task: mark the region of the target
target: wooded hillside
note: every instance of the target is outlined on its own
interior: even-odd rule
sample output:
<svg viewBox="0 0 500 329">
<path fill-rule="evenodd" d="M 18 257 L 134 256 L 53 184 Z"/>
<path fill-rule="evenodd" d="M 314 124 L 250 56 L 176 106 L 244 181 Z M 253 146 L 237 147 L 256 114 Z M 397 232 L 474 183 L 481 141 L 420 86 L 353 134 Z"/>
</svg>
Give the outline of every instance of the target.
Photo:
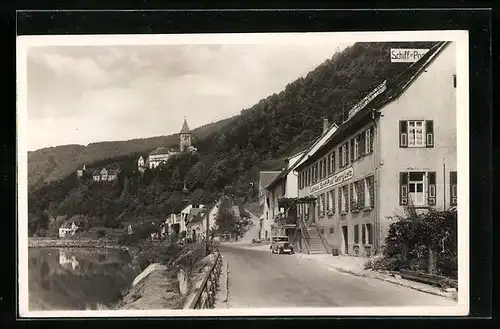
<svg viewBox="0 0 500 329">
<path fill-rule="evenodd" d="M 323 117 L 327 117 L 330 122 L 341 124 L 345 112 L 385 79 L 390 79 L 400 74 L 410 64 L 390 62 L 390 48 L 429 48 L 434 42 L 414 43 L 357 43 L 332 57 L 305 76 L 287 85 L 282 92 L 267 97 L 224 124 L 218 123 L 208 128 L 193 141 L 200 154 L 187 154 L 176 157 L 157 170 L 149 171 L 142 177 L 135 172 L 135 162 L 140 152 L 159 146 L 167 146 L 174 141 L 171 136 L 154 139 L 107 143 L 101 143 L 85 148 L 80 152 L 63 149 L 65 158 L 72 163 L 87 163 L 88 167 L 97 167 L 101 164 L 116 162 L 124 169 L 120 175 L 119 180 L 106 186 L 92 182 L 78 183 L 74 172 L 75 166 L 56 164 L 52 161 L 38 167 L 50 172 L 49 178 L 61 177 L 62 172 L 71 173 L 67 178 L 38 189 L 30 189 L 30 215 L 35 220 L 58 214 L 75 214 L 82 213 L 95 217 L 97 221 L 124 221 L 137 220 L 143 216 L 164 217 L 170 212 L 176 212 L 184 201 L 197 201 L 204 204 L 212 202 L 223 192 L 250 199 L 255 197 L 259 170 L 275 170 L 283 168 L 284 158 L 306 147 L 321 134 Z M 189 192 L 185 200 L 181 192 L 185 179 Z M 90 159 L 104 161 L 91 163 Z"/>
</svg>

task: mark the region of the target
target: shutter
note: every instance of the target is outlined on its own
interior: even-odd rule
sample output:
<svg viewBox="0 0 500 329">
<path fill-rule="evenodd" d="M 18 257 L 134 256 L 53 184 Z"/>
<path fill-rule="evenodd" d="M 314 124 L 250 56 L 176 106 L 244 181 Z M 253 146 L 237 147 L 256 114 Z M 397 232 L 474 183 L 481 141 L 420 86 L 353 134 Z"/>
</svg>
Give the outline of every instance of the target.
<svg viewBox="0 0 500 329">
<path fill-rule="evenodd" d="M 351 183 L 349 185 L 349 193 L 350 203 L 350 207 L 351 211 L 355 209 L 354 198 L 354 185 L 355 184 Z"/>
<path fill-rule="evenodd" d="M 342 168 L 342 146 L 338 148 L 339 158 L 339 169 Z"/>
<path fill-rule="evenodd" d="M 425 127 L 426 133 L 426 147 L 433 147 L 434 145 L 434 137 L 433 124 L 433 120 L 426 120 L 426 129 Z"/>
<path fill-rule="evenodd" d="M 362 244 L 365 245 L 366 243 L 366 228 L 365 224 L 362 224 Z"/>
<path fill-rule="evenodd" d="M 400 205 L 407 205 L 408 203 L 408 173 L 406 172 L 401 172 L 400 175 Z"/>
<path fill-rule="evenodd" d="M 373 151 L 374 135 L 374 128 L 372 125 L 369 130 L 370 130 L 370 139 L 369 148 L 369 152 L 372 152 Z"/>
<path fill-rule="evenodd" d="M 349 192 L 348 187 L 347 185 L 343 187 L 344 191 L 345 199 L 345 212 L 349 212 L 349 194 L 348 196 Z"/>
<path fill-rule="evenodd" d="M 331 172 L 334 173 L 336 169 L 336 158 L 335 149 L 332 153 L 331 166 Z"/>
<path fill-rule="evenodd" d="M 457 205 L 457 173 L 456 171 L 452 171 L 451 173 L 450 171 L 450 205 L 454 206 Z"/>
<path fill-rule="evenodd" d="M 342 211 L 342 188 L 339 187 L 338 190 L 338 213 L 340 214 Z"/>
<path fill-rule="evenodd" d="M 327 156 L 326 160 L 327 158 L 326 162 L 328 163 L 326 163 L 327 171 L 327 175 L 331 173 L 331 159 L 332 153 L 331 153 Z"/>
<path fill-rule="evenodd" d="M 363 209 L 365 205 L 365 179 L 361 179 L 359 184 L 358 197 L 358 209 Z"/>
<path fill-rule="evenodd" d="M 406 120 L 403 120 L 399 121 L 399 134 L 400 138 L 399 139 L 400 147 L 402 148 L 406 148 L 408 143 L 407 142 L 408 137 L 407 134 L 407 122 Z"/>
<path fill-rule="evenodd" d="M 332 189 L 331 192 L 331 197 L 332 207 L 331 209 L 334 214 L 335 212 L 335 189 Z"/>
<path fill-rule="evenodd" d="M 358 156 L 361 157 L 365 155 L 366 154 L 365 150 L 366 136 L 364 135 L 366 135 L 365 131 L 360 134 L 359 135 L 359 147 Z"/>
<path fill-rule="evenodd" d="M 369 187 L 370 201 L 370 205 L 373 209 L 374 205 L 374 176 L 370 176 L 369 179 Z"/>
<path fill-rule="evenodd" d="M 326 210 L 329 211 L 330 209 L 330 193 L 329 191 L 325 193 L 326 195 Z"/>
<path fill-rule="evenodd" d="M 436 204 L 436 172 L 429 172 L 427 173 L 428 181 L 428 187 L 427 191 L 428 203 L 429 206 L 435 206 Z"/>
<path fill-rule="evenodd" d="M 350 162 L 352 163 L 354 160 L 354 139 L 353 137 L 350 141 L 349 154 L 350 152 Z"/>
</svg>

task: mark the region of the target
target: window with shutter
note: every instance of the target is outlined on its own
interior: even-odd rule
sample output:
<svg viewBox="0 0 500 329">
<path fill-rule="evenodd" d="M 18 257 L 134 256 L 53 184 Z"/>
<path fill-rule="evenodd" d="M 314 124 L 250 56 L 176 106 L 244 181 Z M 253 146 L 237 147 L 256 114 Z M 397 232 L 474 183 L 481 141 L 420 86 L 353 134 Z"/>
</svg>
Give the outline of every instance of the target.
<svg viewBox="0 0 500 329">
<path fill-rule="evenodd" d="M 426 147 L 433 147 L 434 145 L 434 137 L 433 120 L 426 120 L 426 129 L 425 127 L 426 135 Z"/>
<path fill-rule="evenodd" d="M 358 135 L 359 137 L 359 156 L 361 157 L 365 155 L 366 153 L 366 148 L 365 144 L 366 136 L 366 131 L 365 131 Z"/>
<path fill-rule="evenodd" d="M 331 203 L 331 207 L 332 213 L 335 213 L 335 189 L 332 189 L 330 193 L 331 193 L 331 198 L 330 198 L 332 205 Z"/>
<path fill-rule="evenodd" d="M 350 141 L 350 152 L 349 150 L 350 154 L 350 160 L 351 164 L 353 162 L 355 158 L 354 157 L 354 150 L 355 142 L 355 138 L 352 138 Z"/>
<path fill-rule="evenodd" d="M 365 181 L 366 180 L 362 179 L 358 182 L 357 194 L 358 192 L 358 201 L 357 208 L 361 210 L 362 209 L 364 208 L 365 204 Z"/>
<path fill-rule="evenodd" d="M 373 243 L 374 238 L 373 233 L 372 224 L 368 223 L 367 222 L 366 227 L 368 240 L 368 244 L 372 245 Z"/>
<path fill-rule="evenodd" d="M 349 213 L 349 199 L 348 195 L 349 193 L 348 186 L 346 185 L 341 189 L 343 189 L 344 203 L 344 207 L 343 211 L 347 213 L 348 211 Z"/>
<path fill-rule="evenodd" d="M 406 172 L 401 172 L 399 182 L 400 180 L 400 205 L 407 205 L 408 203 L 408 173 Z"/>
<path fill-rule="evenodd" d="M 436 204 L 436 172 L 429 172 L 427 173 L 428 183 L 428 187 L 427 191 L 428 193 L 428 199 L 427 201 L 429 206 L 435 206 Z"/>
<path fill-rule="evenodd" d="M 450 171 L 450 205 L 452 206 L 456 206 L 457 204 L 457 173 L 456 171 L 452 171 L 451 173 Z"/>
<path fill-rule="evenodd" d="M 408 145 L 408 141 L 407 122 L 406 120 L 403 120 L 399 121 L 399 137 L 400 135 L 399 141 L 401 149 L 402 148 L 406 148 Z"/>
<path fill-rule="evenodd" d="M 351 211 L 356 210 L 357 203 L 356 198 L 357 200 L 357 195 L 355 191 L 355 188 L 354 183 L 350 183 L 352 184 L 349 184 L 349 197 L 351 205 Z"/>
</svg>

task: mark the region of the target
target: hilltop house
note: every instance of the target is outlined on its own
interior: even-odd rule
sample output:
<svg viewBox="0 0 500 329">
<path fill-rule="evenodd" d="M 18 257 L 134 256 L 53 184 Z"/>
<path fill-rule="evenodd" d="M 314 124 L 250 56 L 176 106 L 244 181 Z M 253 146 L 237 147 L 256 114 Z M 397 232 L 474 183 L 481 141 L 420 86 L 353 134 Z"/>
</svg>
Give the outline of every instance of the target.
<svg viewBox="0 0 500 329">
<path fill-rule="evenodd" d="M 186 119 L 184 117 L 184 122 L 179 135 L 179 149 L 177 150 L 170 148 L 160 147 L 152 151 L 149 155 L 147 161 L 141 156 L 138 160 L 138 171 L 142 173 L 148 166 L 151 170 L 157 167 L 161 164 L 166 162 L 173 156 L 178 154 L 182 152 L 194 152 L 198 149 L 192 146 L 192 141 L 191 132 L 187 123 Z"/>
<path fill-rule="evenodd" d="M 456 103 L 456 51 L 454 42 L 437 42 L 427 53 L 392 80 L 383 82 L 355 106 L 350 111 L 347 119 L 324 144 L 293 169 L 299 176 L 299 200 L 306 199 L 308 203 L 297 204 L 299 233 L 305 229 L 320 235 L 325 251 L 348 255 L 368 257 L 381 251 L 390 226 L 396 219 L 395 214 L 402 212 L 405 206 L 412 204 L 420 211 L 431 208 L 446 209 L 457 204 Z M 306 234 L 299 234 L 302 240 L 307 243 Z"/>
<path fill-rule="evenodd" d="M 66 221 L 60 226 L 59 231 L 59 237 L 62 238 L 70 236 L 74 236 L 78 227 L 73 221 Z"/>
<path fill-rule="evenodd" d="M 119 167 L 115 166 L 111 166 L 107 168 L 103 168 L 100 170 L 94 170 L 92 174 L 92 179 L 97 182 L 108 181 L 113 181 L 117 179 L 118 178 L 118 174 L 121 172 Z"/>
<path fill-rule="evenodd" d="M 86 169 L 86 165 L 84 164 L 82 168 L 77 170 L 77 177 L 79 178 L 83 177 L 83 176 L 85 173 Z"/>
</svg>

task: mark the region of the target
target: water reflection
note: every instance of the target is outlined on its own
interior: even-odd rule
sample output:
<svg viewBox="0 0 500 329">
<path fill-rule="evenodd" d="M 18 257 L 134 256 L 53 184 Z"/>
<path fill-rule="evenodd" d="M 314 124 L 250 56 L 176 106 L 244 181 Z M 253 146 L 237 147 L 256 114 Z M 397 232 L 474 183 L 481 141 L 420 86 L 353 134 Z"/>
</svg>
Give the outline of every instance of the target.
<svg viewBox="0 0 500 329">
<path fill-rule="evenodd" d="M 76 248 L 61 248 L 57 249 L 41 248 L 29 248 L 29 309 L 34 310 L 69 310 L 102 309 L 117 301 L 121 297 L 121 293 L 132 281 L 134 275 L 126 265 L 130 260 L 127 253 L 116 251 L 104 251 L 96 249 Z"/>
</svg>

